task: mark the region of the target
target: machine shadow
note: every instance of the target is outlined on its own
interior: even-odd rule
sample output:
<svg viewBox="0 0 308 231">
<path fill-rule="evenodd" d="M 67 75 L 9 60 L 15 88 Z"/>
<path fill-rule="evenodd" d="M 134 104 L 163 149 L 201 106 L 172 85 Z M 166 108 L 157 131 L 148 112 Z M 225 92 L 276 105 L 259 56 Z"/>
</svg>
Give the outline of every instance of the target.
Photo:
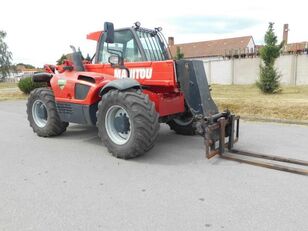
<svg viewBox="0 0 308 231">
<path fill-rule="evenodd" d="M 144 155 L 140 157 L 132 160 L 139 163 L 155 164 L 170 165 L 178 165 L 197 162 L 198 161 L 205 160 L 204 153 L 204 146 L 202 137 L 198 136 L 189 136 L 179 135 L 169 129 L 169 127 L 165 125 L 161 125 L 158 139 L 154 147 L 148 152 Z"/>
<path fill-rule="evenodd" d="M 75 124 L 70 124 L 66 132 L 61 135 L 64 139 L 78 140 L 80 138 L 88 138 L 93 136 L 97 136 L 97 129 L 95 126 L 91 126 Z"/>
<path fill-rule="evenodd" d="M 138 163 L 170 165 L 175 165 L 191 163 L 198 161 L 205 161 L 204 152 L 204 146 L 202 137 L 198 136 L 187 136 L 179 135 L 169 129 L 168 125 L 161 124 L 161 126 L 158 139 L 152 149 L 143 155 L 137 158 L 129 160 L 130 161 Z M 97 134 L 97 128 L 94 126 L 88 126 L 75 124 L 71 124 L 68 128 L 66 132 L 61 135 L 61 139 L 66 139 L 72 141 L 80 141 L 89 143 L 93 145 L 100 146 L 101 148 L 106 150 L 105 154 L 110 155 L 102 143 L 100 139 Z"/>
</svg>

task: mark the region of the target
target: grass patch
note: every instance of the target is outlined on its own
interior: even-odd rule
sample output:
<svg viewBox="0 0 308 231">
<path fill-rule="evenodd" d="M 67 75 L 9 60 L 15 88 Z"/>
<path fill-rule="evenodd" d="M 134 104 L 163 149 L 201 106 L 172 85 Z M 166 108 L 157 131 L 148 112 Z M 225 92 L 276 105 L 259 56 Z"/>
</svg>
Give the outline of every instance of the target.
<svg viewBox="0 0 308 231">
<path fill-rule="evenodd" d="M 0 82 L 0 89 L 7 88 L 16 88 L 17 87 L 17 83 L 7 82 Z"/>
<path fill-rule="evenodd" d="M 274 95 L 261 93 L 261 91 L 254 85 L 212 85 L 212 95 L 220 110 L 223 110 L 227 108 L 233 112 L 247 118 L 288 120 L 297 121 L 308 122 L 308 86 L 282 86 L 282 91 L 279 93 Z"/>
<path fill-rule="evenodd" d="M 11 100 L 22 99 L 26 99 L 27 97 L 27 95 L 26 95 L 21 92 L 17 86 L 17 83 L 0 82 L 0 101 L 5 100 Z"/>
</svg>

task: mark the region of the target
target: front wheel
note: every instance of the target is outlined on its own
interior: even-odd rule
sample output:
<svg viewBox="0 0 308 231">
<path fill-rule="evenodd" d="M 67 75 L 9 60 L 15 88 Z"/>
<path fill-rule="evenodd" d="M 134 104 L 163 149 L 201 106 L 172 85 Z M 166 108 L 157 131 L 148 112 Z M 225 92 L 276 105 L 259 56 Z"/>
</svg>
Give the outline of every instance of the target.
<svg viewBox="0 0 308 231">
<path fill-rule="evenodd" d="M 112 90 L 105 94 L 98 106 L 97 117 L 98 134 L 102 141 L 106 146 L 111 154 L 119 158 L 126 159 L 133 158 L 142 155 L 153 147 L 158 135 L 159 130 L 158 113 L 156 112 L 154 103 L 149 100 L 148 96 L 144 94 L 139 90 L 132 89 L 126 91 Z"/>
<path fill-rule="evenodd" d="M 37 88 L 32 91 L 29 96 L 27 104 L 27 108 L 28 120 L 34 132 L 39 136 L 45 137 L 54 136 L 62 134 L 66 129 L 69 123 L 61 121 L 57 111 L 54 95 L 51 89 L 45 88 Z"/>
</svg>

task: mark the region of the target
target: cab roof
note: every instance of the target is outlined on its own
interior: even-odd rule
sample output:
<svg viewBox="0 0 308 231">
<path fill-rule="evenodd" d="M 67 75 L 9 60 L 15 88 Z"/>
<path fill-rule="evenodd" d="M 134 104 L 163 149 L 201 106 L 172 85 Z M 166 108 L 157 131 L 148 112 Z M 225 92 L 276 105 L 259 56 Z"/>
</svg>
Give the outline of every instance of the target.
<svg viewBox="0 0 308 231">
<path fill-rule="evenodd" d="M 103 31 L 96 31 L 98 32 L 94 32 L 87 34 L 87 39 L 97 41 L 99 41 L 100 36 L 103 34 Z"/>
</svg>

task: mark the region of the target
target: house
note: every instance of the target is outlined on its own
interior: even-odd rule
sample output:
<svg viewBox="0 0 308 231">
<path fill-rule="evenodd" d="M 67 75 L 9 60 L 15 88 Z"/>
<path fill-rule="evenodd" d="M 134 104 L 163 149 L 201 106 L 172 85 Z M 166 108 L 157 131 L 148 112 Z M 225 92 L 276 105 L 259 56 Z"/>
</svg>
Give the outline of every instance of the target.
<svg viewBox="0 0 308 231">
<path fill-rule="evenodd" d="M 34 76 L 32 75 L 40 70 L 31 65 L 25 64 L 23 64 L 21 63 L 16 65 L 16 76 L 14 77 L 18 78 L 22 78 Z"/>
<path fill-rule="evenodd" d="M 283 51 L 284 54 L 297 54 L 308 53 L 308 43 L 306 40 L 305 42 L 291 43 L 285 45 Z"/>
<path fill-rule="evenodd" d="M 190 59 L 215 60 L 234 57 L 237 58 L 250 56 L 255 54 L 255 44 L 252 36 L 242 36 L 244 37 L 239 37 L 222 39 L 206 41 L 178 44 L 174 44 L 174 38 L 169 36 L 168 42 L 171 53 L 174 58 L 179 47 L 181 53 L 183 53 L 185 58 Z"/>
</svg>

